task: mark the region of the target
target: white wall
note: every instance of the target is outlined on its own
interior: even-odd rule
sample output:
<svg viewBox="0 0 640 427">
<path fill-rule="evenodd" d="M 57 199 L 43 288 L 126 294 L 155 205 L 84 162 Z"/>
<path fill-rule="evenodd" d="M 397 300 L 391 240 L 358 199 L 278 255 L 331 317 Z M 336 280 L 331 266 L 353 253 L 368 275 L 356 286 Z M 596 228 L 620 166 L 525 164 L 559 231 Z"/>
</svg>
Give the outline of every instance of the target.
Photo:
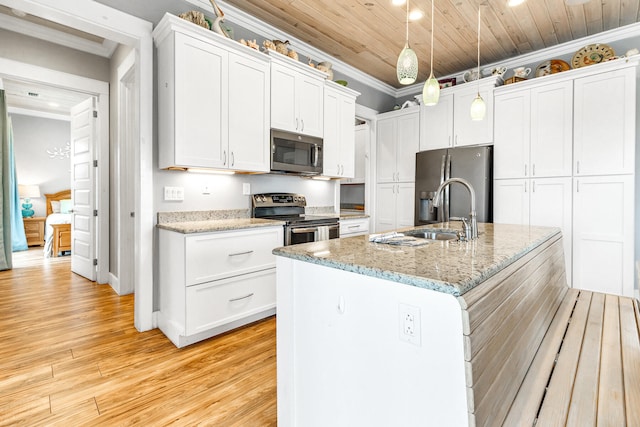
<svg viewBox="0 0 640 427">
<path fill-rule="evenodd" d="M 307 205 L 315 207 L 322 206 L 335 206 L 336 181 L 322 181 L 299 177 L 272 174 L 252 175 L 220 175 L 174 171 L 156 170 L 154 180 L 156 207 L 156 211 L 164 212 L 171 211 L 187 211 L 233 209 L 249 209 L 251 205 L 250 197 L 242 194 L 243 183 L 249 183 L 251 193 L 275 192 L 288 192 L 304 194 L 307 198 Z M 177 186 L 184 187 L 185 196 L 183 201 L 164 201 L 164 186 Z M 202 194 L 203 186 L 208 186 L 212 193 L 208 195 Z"/>
<path fill-rule="evenodd" d="M 2 29 L 0 29 L 0 57 L 60 71 L 104 81 L 109 81 L 109 59 L 76 50 Z"/>
<path fill-rule="evenodd" d="M 54 159 L 50 158 L 46 151 L 65 146 L 70 139 L 70 122 L 61 120 L 55 120 L 16 114 L 11 114 L 14 136 L 14 147 L 18 184 L 39 184 L 42 197 L 32 200 L 35 216 L 46 216 L 45 193 L 53 193 L 70 188 L 70 158 Z"/>
</svg>

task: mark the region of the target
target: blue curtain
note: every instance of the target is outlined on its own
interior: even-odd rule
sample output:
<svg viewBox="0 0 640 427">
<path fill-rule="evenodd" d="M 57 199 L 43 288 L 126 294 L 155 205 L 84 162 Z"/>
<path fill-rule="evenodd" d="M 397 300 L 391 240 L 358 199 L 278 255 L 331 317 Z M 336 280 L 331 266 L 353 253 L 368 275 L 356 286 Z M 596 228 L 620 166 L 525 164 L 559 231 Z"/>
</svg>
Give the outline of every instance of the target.
<svg viewBox="0 0 640 427">
<path fill-rule="evenodd" d="M 10 171 L 10 151 L 9 147 L 10 135 L 10 131 L 5 94 L 5 90 L 0 90 L 0 166 L 1 172 L 0 199 L 0 270 L 12 269 L 12 247 L 11 228 Z"/>
<path fill-rule="evenodd" d="M 20 201 L 18 190 L 17 173 L 15 165 L 14 144 L 11 118 L 8 119 L 9 137 L 9 190 L 11 209 L 11 225 L 12 247 L 12 251 L 23 251 L 28 249 L 28 247 L 25 233 Z"/>
</svg>

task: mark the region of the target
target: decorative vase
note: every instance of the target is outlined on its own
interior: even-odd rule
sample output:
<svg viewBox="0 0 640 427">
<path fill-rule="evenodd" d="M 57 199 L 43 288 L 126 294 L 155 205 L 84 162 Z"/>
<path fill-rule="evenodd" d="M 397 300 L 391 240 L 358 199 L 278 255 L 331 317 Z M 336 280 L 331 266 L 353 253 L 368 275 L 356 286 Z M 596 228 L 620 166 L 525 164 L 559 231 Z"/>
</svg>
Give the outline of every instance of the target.
<svg viewBox="0 0 640 427">
<path fill-rule="evenodd" d="M 21 214 L 22 212 L 22 217 L 27 218 L 33 217 L 34 215 L 34 211 L 32 208 L 32 204 L 29 198 L 25 198 L 23 203 L 22 205 L 22 209 Z"/>
</svg>

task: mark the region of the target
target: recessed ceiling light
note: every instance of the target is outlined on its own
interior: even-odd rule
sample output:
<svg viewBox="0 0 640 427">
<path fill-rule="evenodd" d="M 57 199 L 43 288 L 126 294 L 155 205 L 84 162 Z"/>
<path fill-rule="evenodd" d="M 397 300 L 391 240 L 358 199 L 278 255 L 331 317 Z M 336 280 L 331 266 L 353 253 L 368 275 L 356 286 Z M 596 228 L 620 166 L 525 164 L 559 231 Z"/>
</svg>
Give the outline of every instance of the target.
<svg viewBox="0 0 640 427">
<path fill-rule="evenodd" d="M 424 15 L 424 13 L 420 10 L 416 10 L 418 9 L 411 11 L 409 15 L 409 20 L 411 21 L 415 21 L 421 19 Z"/>
<path fill-rule="evenodd" d="M 527 0 L 508 0 L 507 3 L 508 6 L 510 7 L 514 7 L 519 5 L 525 2 Z"/>
<path fill-rule="evenodd" d="M 397 6 L 404 5 L 406 2 L 406 0 L 392 0 L 392 5 Z"/>
</svg>

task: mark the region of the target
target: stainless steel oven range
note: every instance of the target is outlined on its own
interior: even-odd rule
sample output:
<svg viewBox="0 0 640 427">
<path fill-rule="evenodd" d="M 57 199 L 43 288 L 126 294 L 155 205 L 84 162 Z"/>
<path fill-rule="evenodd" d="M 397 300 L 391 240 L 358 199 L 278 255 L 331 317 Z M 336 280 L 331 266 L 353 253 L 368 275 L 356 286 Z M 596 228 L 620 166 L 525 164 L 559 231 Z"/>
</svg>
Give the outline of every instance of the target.
<svg viewBox="0 0 640 427">
<path fill-rule="evenodd" d="M 306 198 L 302 195 L 289 193 L 266 193 L 252 195 L 252 216 L 256 218 L 273 219 L 284 221 L 284 246 L 330 239 L 339 238 L 339 217 L 328 215 L 305 215 Z"/>
</svg>

